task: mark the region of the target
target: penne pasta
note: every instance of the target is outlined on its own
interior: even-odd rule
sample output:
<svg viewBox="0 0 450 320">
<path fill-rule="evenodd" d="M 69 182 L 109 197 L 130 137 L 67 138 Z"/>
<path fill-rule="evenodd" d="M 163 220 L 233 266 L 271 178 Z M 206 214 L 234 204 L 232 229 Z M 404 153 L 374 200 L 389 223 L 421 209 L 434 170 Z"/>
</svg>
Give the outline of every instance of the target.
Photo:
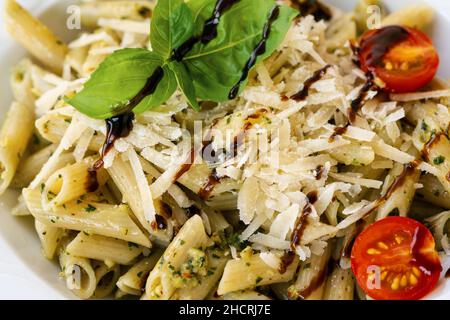
<svg viewBox="0 0 450 320">
<path fill-rule="evenodd" d="M 77 199 L 81 196 L 87 193 L 96 191 L 100 187 L 106 183 L 107 175 L 104 170 L 94 171 L 91 170 L 92 162 L 89 158 L 84 161 L 80 162 L 63 167 L 52 174 L 46 181 L 41 194 L 42 204 L 45 209 L 51 209 L 55 207 L 61 206 L 69 202 Z"/>
<path fill-rule="evenodd" d="M 5 3 L 5 13 L 4 17 L 7 31 L 21 44 L 29 51 L 29 53 L 54 72 L 61 74 L 64 60 L 68 48 L 40 21 L 32 16 L 29 12 L 22 7 L 14 0 L 7 0 Z"/>
<path fill-rule="evenodd" d="M 280 282 L 286 282 L 291 280 L 294 276 L 298 263 L 297 257 L 294 257 L 294 261 L 288 266 L 286 271 L 282 273 L 278 270 L 268 265 L 261 259 L 260 255 L 256 254 L 249 259 L 232 260 L 228 261 L 225 267 L 223 276 L 221 278 L 217 292 L 219 295 L 223 295 L 232 292 L 244 290 Z"/>
<path fill-rule="evenodd" d="M 144 290 L 146 280 L 149 274 L 153 269 L 162 255 L 163 251 L 157 248 L 156 251 L 151 253 L 149 257 L 144 258 L 135 264 L 123 275 L 119 278 L 117 282 L 117 286 L 124 294 L 129 295 L 133 295 L 140 296 Z"/>
<path fill-rule="evenodd" d="M 10 184 L 14 176 L 19 165 L 19 162 L 24 153 L 30 138 L 32 134 L 34 117 L 30 109 L 20 103 L 14 102 L 11 107 L 7 115 L 0 132 L 0 194 L 2 194 Z"/>
<path fill-rule="evenodd" d="M 207 275 L 202 273 L 207 268 L 206 257 L 204 250 L 208 245 L 210 241 L 204 229 L 202 220 L 199 216 L 195 215 L 186 222 L 167 248 L 156 266 L 151 272 L 147 280 L 146 287 L 145 299 L 171 299 L 177 291 L 179 287 L 183 287 L 182 275 L 181 271 L 185 266 L 193 263 L 199 266 L 195 268 L 191 278 L 192 279 L 191 290 L 195 291 L 195 288 L 199 285 L 197 281 L 202 281 L 201 278 Z M 209 291 L 205 293 L 205 298 L 208 293 Z"/>
<path fill-rule="evenodd" d="M 234 292 L 226 294 L 222 297 L 224 301 L 225 300 L 249 300 L 253 301 L 262 300 L 271 300 L 271 299 L 263 294 L 260 293 L 255 291 L 247 290 L 249 291 L 235 292 Z"/>
<path fill-rule="evenodd" d="M 378 208 L 377 215 L 377 220 L 383 219 L 390 214 L 396 211 L 401 216 L 407 216 L 410 209 L 415 192 L 415 184 L 419 181 L 420 175 L 420 171 L 412 168 L 412 172 L 408 172 L 408 174 L 405 174 L 401 166 L 399 166 L 395 168 L 394 167 L 393 172 L 399 172 L 396 176 L 392 175 L 392 181 L 391 188 L 395 181 L 400 181 L 395 185 L 399 187 L 397 187 L 392 190 L 386 191 L 388 194 L 387 200 Z"/>
<path fill-rule="evenodd" d="M 63 207 L 59 207 L 52 211 L 47 211 L 42 207 L 40 190 L 23 189 L 23 196 L 28 208 L 33 216 L 42 222 L 53 226 L 71 230 L 84 231 L 91 233 L 119 239 L 142 245 L 145 247 L 152 247 L 149 238 L 138 227 L 129 216 L 130 212 L 129 208 L 125 205 L 114 205 L 99 203 L 88 203 L 82 200 L 68 203 Z"/>
<path fill-rule="evenodd" d="M 38 173 L 42 167 L 51 155 L 56 149 L 56 145 L 52 144 L 30 155 L 26 158 L 22 160 L 19 164 L 17 171 L 11 184 L 12 187 L 19 188 L 23 188 L 29 185 L 32 180 Z M 61 157 L 62 163 L 65 162 L 64 160 L 70 161 L 73 157 L 68 153 L 66 158 L 66 156 Z"/>
<path fill-rule="evenodd" d="M 67 246 L 65 251 L 71 255 L 102 261 L 109 264 L 113 264 L 130 265 L 142 252 L 143 248 L 133 243 L 117 239 L 94 234 L 90 234 L 85 231 L 81 231 Z"/>
<path fill-rule="evenodd" d="M 112 293 L 115 287 L 117 281 L 120 276 L 120 266 L 116 264 L 110 267 L 103 263 L 97 261 L 93 261 L 92 264 L 95 271 L 96 287 L 94 292 L 92 298 L 100 299 L 106 297 Z"/>
<path fill-rule="evenodd" d="M 59 261 L 62 271 L 61 275 L 65 279 L 67 288 L 73 292 L 78 297 L 82 299 L 87 299 L 93 296 L 97 286 L 97 281 L 94 269 L 91 263 L 88 259 L 68 255 L 63 249 L 59 256 Z"/>
<path fill-rule="evenodd" d="M 351 269 L 342 269 L 338 266 L 335 266 L 329 277 L 327 282 L 325 291 L 323 296 L 324 300 L 354 300 L 354 291 L 355 283 L 354 276 Z"/>
<path fill-rule="evenodd" d="M 61 243 L 62 238 L 63 238 L 65 233 L 64 229 L 47 225 L 43 223 L 38 220 L 35 220 L 35 228 L 41 242 L 43 254 L 47 259 L 52 260 L 57 252 Z"/>
<path fill-rule="evenodd" d="M 141 20 L 146 19 L 151 17 L 152 11 L 155 4 L 151 1 L 102 1 L 89 2 L 83 3 L 80 7 L 81 11 L 82 23 L 89 27 L 93 27 L 97 26 L 99 18 L 113 18 L 120 19 Z"/>
<path fill-rule="evenodd" d="M 288 289 L 288 295 L 290 299 L 297 299 L 318 300 L 322 299 L 326 282 L 327 270 L 331 252 L 330 244 L 328 245 L 322 255 L 313 255 L 307 260 L 301 263 L 297 277 L 294 283 Z"/>
<path fill-rule="evenodd" d="M 32 63 L 29 59 L 22 59 L 18 64 L 13 70 L 10 77 L 10 83 L 11 87 L 15 100 L 24 105 L 30 108 L 30 110 L 34 110 L 34 105 L 36 98 L 32 91 L 31 67 Z"/>
<path fill-rule="evenodd" d="M 421 199 L 427 202 L 442 208 L 450 209 L 450 193 L 445 190 L 443 186 L 437 178 L 429 174 L 423 175 L 418 182 L 424 186 L 416 191 Z"/>
<path fill-rule="evenodd" d="M 431 23 L 433 19 L 434 15 L 434 10 L 430 6 L 423 4 L 413 4 L 405 7 L 401 10 L 395 12 L 385 17 L 382 21 L 382 26 L 395 25 L 402 25 L 423 30 L 427 28 Z"/>
</svg>

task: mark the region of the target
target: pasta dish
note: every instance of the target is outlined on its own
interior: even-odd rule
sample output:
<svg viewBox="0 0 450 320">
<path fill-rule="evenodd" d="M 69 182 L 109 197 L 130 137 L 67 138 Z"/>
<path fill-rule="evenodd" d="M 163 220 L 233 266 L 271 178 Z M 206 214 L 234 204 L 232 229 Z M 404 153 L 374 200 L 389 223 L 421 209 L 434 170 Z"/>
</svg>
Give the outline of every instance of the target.
<svg viewBox="0 0 450 320">
<path fill-rule="evenodd" d="M 31 54 L 14 66 L 10 79 L 14 100 L 3 122 L 0 137 L 0 195 L 10 188 L 20 191 L 13 215 L 32 217 L 44 257 L 58 262 L 67 288 L 80 298 L 133 297 L 145 300 L 174 299 L 314 299 L 337 300 L 364 299 L 420 299 L 432 291 L 448 272 L 450 251 L 450 83 L 436 76 L 440 56 L 426 32 L 435 11 L 426 5 L 412 5 L 390 14 L 378 0 L 361 0 L 349 13 L 313 0 L 238 0 L 80 1 L 72 18 L 79 18 L 82 28 L 78 37 L 68 44 L 59 40 L 52 31 L 14 0 L 4 1 L 5 28 Z"/>
</svg>

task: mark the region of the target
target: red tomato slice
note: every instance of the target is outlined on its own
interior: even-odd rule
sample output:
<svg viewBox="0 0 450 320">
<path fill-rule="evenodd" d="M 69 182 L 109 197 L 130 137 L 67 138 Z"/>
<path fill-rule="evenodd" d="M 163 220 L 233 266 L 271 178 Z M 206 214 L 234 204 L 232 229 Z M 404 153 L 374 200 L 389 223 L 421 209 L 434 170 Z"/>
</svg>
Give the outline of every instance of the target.
<svg viewBox="0 0 450 320">
<path fill-rule="evenodd" d="M 428 84 L 434 77 L 439 66 L 439 57 L 429 37 L 417 29 L 401 26 L 388 26 L 380 29 L 370 30 L 363 35 L 360 41 L 359 48 L 359 59 L 362 70 L 366 72 L 373 72 L 375 76 L 384 82 L 386 91 L 399 93 L 414 92 Z"/>
<path fill-rule="evenodd" d="M 411 300 L 420 299 L 433 290 L 439 279 L 442 268 L 439 256 L 435 249 L 435 241 L 430 231 L 422 224 L 413 219 L 402 217 L 389 217 L 374 223 L 364 230 L 356 239 L 352 249 L 351 258 L 352 269 L 362 289 L 371 297 L 378 300 Z"/>
</svg>

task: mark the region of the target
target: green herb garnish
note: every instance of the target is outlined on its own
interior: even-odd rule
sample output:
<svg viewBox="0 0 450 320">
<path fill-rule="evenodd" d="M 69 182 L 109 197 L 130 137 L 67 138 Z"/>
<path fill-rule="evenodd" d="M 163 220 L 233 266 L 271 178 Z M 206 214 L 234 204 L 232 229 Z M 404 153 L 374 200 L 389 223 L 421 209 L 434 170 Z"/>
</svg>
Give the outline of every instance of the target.
<svg viewBox="0 0 450 320">
<path fill-rule="evenodd" d="M 138 48 L 130 48 L 118 50 L 104 60 L 85 85 L 83 90 L 66 101 L 79 111 L 93 118 L 104 119 L 126 112 L 140 113 L 160 105 L 167 101 L 178 87 L 184 94 L 190 106 L 198 111 L 199 107 L 198 100 L 217 102 L 227 101 L 243 90 L 247 83 L 248 73 L 259 63 L 271 55 L 283 40 L 293 20 L 299 13 L 288 6 L 276 6 L 275 0 L 251 0 L 229 1 L 224 9 L 217 0 L 191 0 L 186 3 L 182 0 L 158 1 L 152 16 L 150 38 L 152 51 Z M 153 89 L 146 90 L 153 75 Z M 139 94 L 141 99 L 136 99 Z"/>
<path fill-rule="evenodd" d="M 440 165 L 440 164 L 444 163 L 445 159 L 445 157 L 441 155 L 433 159 L 433 163 L 436 165 Z"/>
<path fill-rule="evenodd" d="M 86 212 L 92 212 L 96 210 L 97 208 L 94 206 L 90 204 L 88 204 L 88 205 L 85 209 Z"/>
</svg>

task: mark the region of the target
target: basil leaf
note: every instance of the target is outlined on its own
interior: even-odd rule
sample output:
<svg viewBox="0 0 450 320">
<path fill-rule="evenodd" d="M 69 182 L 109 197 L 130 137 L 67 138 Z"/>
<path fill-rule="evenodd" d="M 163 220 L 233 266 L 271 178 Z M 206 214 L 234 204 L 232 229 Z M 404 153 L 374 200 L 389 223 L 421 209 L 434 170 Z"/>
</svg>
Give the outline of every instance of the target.
<svg viewBox="0 0 450 320">
<path fill-rule="evenodd" d="M 83 113 L 93 118 L 104 119 L 118 114 L 127 110 L 127 105 L 132 98 L 136 96 L 145 85 L 148 79 L 153 73 L 158 68 L 164 63 L 158 55 L 147 50 L 148 49 L 123 49 L 116 51 L 105 59 L 85 84 L 83 90 L 78 93 L 72 98 L 67 100 L 67 102 Z M 172 72 L 167 68 L 163 68 L 164 74 L 154 93 L 140 102 L 135 111 L 141 112 L 151 107 L 155 107 L 164 102 L 171 96 L 176 89 L 176 83 Z"/>
<path fill-rule="evenodd" d="M 197 101 L 196 96 L 195 88 L 191 77 L 188 72 L 185 66 L 181 63 L 174 61 L 169 64 L 170 69 L 174 72 L 178 85 L 178 86 L 188 101 L 189 105 L 194 109 L 198 111 L 200 107 Z"/>
<path fill-rule="evenodd" d="M 264 26 L 268 21 L 269 16 L 275 5 L 274 0 L 241 0 L 224 13 L 217 28 L 217 37 L 205 45 L 200 42 L 196 44 L 190 52 L 184 57 L 183 62 L 186 66 L 193 79 L 198 98 L 217 102 L 228 101 L 231 89 L 240 81 L 245 66 L 255 48 L 262 39 Z M 294 18 L 298 15 L 298 11 L 285 6 L 280 6 L 278 15 L 271 25 L 270 34 L 265 45 L 265 52 L 258 56 L 255 65 L 272 54 L 283 40 Z M 205 5 L 201 6 L 199 0 L 193 0 L 190 9 L 194 11 L 197 26 L 210 18 L 214 5 L 214 1 L 207 0 Z M 247 78 L 241 84 L 239 92 L 241 92 L 247 83 Z"/>
<path fill-rule="evenodd" d="M 156 108 L 168 100 L 173 94 L 177 88 L 177 81 L 173 72 L 167 65 L 162 67 L 164 74 L 154 94 L 147 96 L 133 111 L 137 114 L 144 112 L 152 108 Z"/>
<path fill-rule="evenodd" d="M 157 6 L 155 8 L 151 22 L 150 40 L 153 51 L 161 56 L 165 59 L 169 59 L 172 53 L 173 49 L 179 46 L 193 35 L 194 27 L 194 20 L 190 9 L 184 2 L 183 0 L 163 0 L 158 2 Z"/>
</svg>

